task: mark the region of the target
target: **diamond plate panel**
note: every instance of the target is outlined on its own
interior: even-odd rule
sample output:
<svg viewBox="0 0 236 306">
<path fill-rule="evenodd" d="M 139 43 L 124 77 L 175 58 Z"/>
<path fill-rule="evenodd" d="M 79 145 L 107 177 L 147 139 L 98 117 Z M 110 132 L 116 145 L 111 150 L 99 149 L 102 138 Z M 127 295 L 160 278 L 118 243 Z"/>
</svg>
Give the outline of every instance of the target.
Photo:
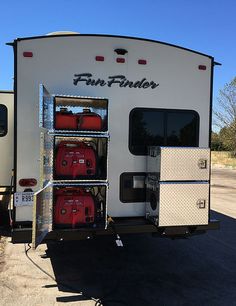
<svg viewBox="0 0 236 306">
<path fill-rule="evenodd" d="M 43 170 L 44 168 L 43 174 L 44 182 L 53 181 L 53 170 L 54 152 L 54 137 L 48 134 L 45 134 L 44 141 L 44 147 L 43 166 Z"/>
<path fill-rule="evenodd" d="M 33 214 L 32 237 L 32 241 L 34 250 L 42 241 L 46 235 L 46 234 L 52 230 L 52 224 L 53 220 L 52 211 L 53 195 L 52 190 L 53 192 L 52 186 L 53 185 L 49 184 L 42 189 L 36 193 L 35 192 L 34 199 Z"/>
<path fill-rule="evenodd" d="M 159 226 L 170 226 L 191 225 L 195 225 L 208 224 L 208 217 L 209 195 L 209 183 L 160 183 L 160 192 L 159 215 Z M 202 204 L 201 206 L 200 203 L 204 203 L 204 208 Z"/>
<path fill-rule="evenodd" d="M 148 172 L 155 172 L 159 173 L 159 181 L 208 181 L 210 174 L 210 149 L 206 148 L 185 148 L 177 147 L 179 148 L 169 147 L 159 147 L 154 148 L 152 147 L 150 151 L 150 155 L 148 158 Z"/>
</svg>

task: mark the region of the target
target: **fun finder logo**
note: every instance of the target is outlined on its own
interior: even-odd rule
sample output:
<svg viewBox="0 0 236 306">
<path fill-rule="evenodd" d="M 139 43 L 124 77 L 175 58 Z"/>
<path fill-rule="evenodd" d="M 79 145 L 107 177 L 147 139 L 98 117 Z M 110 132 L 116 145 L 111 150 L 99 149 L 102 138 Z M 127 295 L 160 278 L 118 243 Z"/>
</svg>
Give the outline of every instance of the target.
<svg viewBox="0 0 236 306">
<path fill-rule="evenodd" d="M 92 74 L 90 73 L 84 73 L 80 74 L 74 74 L 73 84 L 76 86 L 80 84 L 84 84 L 88 86 L 102 86 L 100 87 L 106 86 L 110 87 L 117 86 L 121 88 L 129 88 L 146 89 L 148 88 L 153 89 L 157 88 L 160 84 L 153 81 L 149 81 L 145 78 L 140 79 L 142 80 L 131 81 L 127 79 L 124 75 L 117 75 L 109 76 L 106 80 L 99 78 L 94 78 Z"/>
</svg>

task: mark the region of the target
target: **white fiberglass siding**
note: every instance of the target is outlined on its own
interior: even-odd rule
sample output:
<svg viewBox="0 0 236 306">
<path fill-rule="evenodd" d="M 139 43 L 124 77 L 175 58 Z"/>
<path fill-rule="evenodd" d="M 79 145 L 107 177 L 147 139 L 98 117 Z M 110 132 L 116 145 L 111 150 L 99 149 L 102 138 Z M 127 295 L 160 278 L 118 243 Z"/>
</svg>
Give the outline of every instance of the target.
<svg viewBox="0 0 236 306">
<path fill-rule="evenodd" d="M 211 86 L 211 72 L 212 58 L 179 48 L 159 43 L 141 40 L 117 37 L 93 36 L 79 36 L 48 37 L 33 39 L 21 40 L 17 42 L 17 182 L 22 178 L 32 177 L 39 180 L 39 169 L 40 153 L 39 146 L 40 138 L 38 125 L 39 117 L 38 90 L 39 84 L 43 84 L 52 94 L 104 97 L 109 100 L 109 129 L 110 137 L 108 178 L 109 182 L 108 205 L 108 213 L 112 216 L 143 216 L 145 212 L 145 203 L 121 203 L 119 199 L 119 182 L 120 174 L 124 172 L 146 172 L 146 156 L 133 156 L 128 149 L 129 129 L 129 112 L 136 107 L 179 109 L 185 109 L 197 111 L 200 117 L 199 147 L 207 147 L 209 139 L 209 121 Z M 147 82 L 152 82 L 159 85 L 154 88 L 140 88 L 120 87 L 117 83 L 107 86 L 109 76 L 123 75 L 127 80 L 135 82 L 145 78 Z M 105 81 L 96 86 L 88 85 L 83 81 L 73 84 L 74 74 L 90 73 L 95 80 L 99 79 Z M 31 207 L 19 207 L 16 212 L 17 221 L 26 221 L 32 219 Z M 128 52 L 125 56 L 117 55 L 113 50 L 117 48 L 125 48 Z M 33 52 L 33 58 L 23 57 L 25 51 Z M 104 56 L 104 62 L 95 61 L 95 56 Z M 125 63 L 116 63 L 116 57 L 125 58 Z M 147 65 L 138 64 L 138 59 L 146 59 Z M 199 70 L 198 65 L 205 65 L 207 70 Z M 18 186 L 17 187 L 18 192 L 23 189 Z M 35 190 L 40 189 L 37 185 Z"/>
</svg>

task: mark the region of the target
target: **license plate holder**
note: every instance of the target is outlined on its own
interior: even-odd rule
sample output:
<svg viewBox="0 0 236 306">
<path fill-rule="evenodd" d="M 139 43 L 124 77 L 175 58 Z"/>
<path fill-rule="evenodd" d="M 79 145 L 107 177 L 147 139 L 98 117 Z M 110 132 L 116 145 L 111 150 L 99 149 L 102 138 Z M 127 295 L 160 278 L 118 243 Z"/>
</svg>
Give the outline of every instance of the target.
<svg viewBox="0 0 236 306">
<path fill-rule="evenodd" d="M 14 195 L 14 203 L 15 207 L 24 206 L 33 206 L 34 200 L 34 192 L 16 192 Z"/>
</svg>

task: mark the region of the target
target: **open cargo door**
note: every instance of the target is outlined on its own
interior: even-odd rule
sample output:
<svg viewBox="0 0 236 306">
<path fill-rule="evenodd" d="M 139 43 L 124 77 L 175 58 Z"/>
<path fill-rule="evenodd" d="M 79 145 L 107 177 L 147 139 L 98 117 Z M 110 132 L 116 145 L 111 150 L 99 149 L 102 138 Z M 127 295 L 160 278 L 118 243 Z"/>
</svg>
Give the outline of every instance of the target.
<svg viewBox="0 0 236 306">
<path fill-rule="evenodd" d="M 76 130 L 72 131 L 56 130 L 54 124 L 55 110 L 61 106 L 67 106 L 68 96 L 62 98 L 58 97 L 59 104 L 55 95 L 50 95 L 44 86 L 40 85 L 39 109 L 40 145 L 40 183 L 41 189 L 34 194 L 32 242 L 34 250 L 42 242 L 48 233 L 59 228 L 63 233 L 63 229 L 67 229 L 68 224 L 71 224 L 70 229 L 73 230 L 75 226 L 78 233 L 87 230 L 92 233 L 96 229 L 100 230 L 106 228 L 107 224 L 107 191 L 108 187 L 107 178 L 107 169 L 108 135 L 107 131 L 101 131 L 97 132 L 86 131 L 82 134 Z M 98 177 L 94 178 L 87 177 L 81 179 L 75 178 L 66 179 L 55 174 L 55 159 L 58 145 L 63 142 L 73 143 L 90 142 L 96 147 L 98 156 L 101 160 L 106 158 L 102 165 Z M 63 194 L 68 192 L 70 200 L 66 200 L 63 196 L 61 199 L 63 205 L 69 205 L 73 202 L 72 212 L 77 218 L 69 220 L 67 224 L 62 217 L 66 212 L 64 208 L 59 210 L 59 220 L 55 221 L 56 217 L 53 214 L 53 205 L 59 194 Z M 69 99 L 73 105 L 68 105 L 72 108 L 75 104 L 76 108 L 81 108 L 80 103 L 88 103 L 88 99 L 84 102 L 83 98 L 76 98 L 74 97 Z M 95 97 L 93 100 L 104 111 L 108 101 L 100 99 L 97 101 Z M 83 164 L 85 160 L 81 159 L 79 163 Z M 54 214 L 56 210 L 57 205 L 54 205 Z M 75 224 L 73 220 L 77 220 Z"/>
<path fill-rule="evenodd" d="M 9 214 L 11 207 L 11 202 L 13 186 L 13 177 L 12 172 L 14 160 L 14 96 L 13 91 L 2 91 L 0 94 L 0 159 L 1 163 L 0 178 L 0 235 L 4 235 L 8 236 L 10 233 L 10 219 Z"/>
<path fill-rule="evenodd" d="M 49 231 L 50 232 L 52 230 L 53 214 L 52 208 L 53 202 L 52 183 L 45 179 L 45 139 L 48 131 L 53 128 L 53 122 L 50 117 L 50 115 L 53 111 L 53 100 L 51 96 L 47 90 L 43 85 L 40 85 L 39 90 L 39 126 L 41 129 L 40 144 L 41 142 L 40 148 L 41 154 L 44 158 L 41 159 L 40 176 L 40 184 L 42 188 L 34 194 L 33 214 L 32 235 L 32 245 L 35 250 L 40 243 L 41 243 Z"/>
<path fill-rule="evenodd" d="M 41 84 L 40 83 L 39 90 L 39 127 L 48 130 L 52 130 L 53 128 L 53 119 L 54 107 L 53 98 L 45 87 Z"/>
<path fill-rule="evenodd" d="M 36 193 L 34 195 L 33 217 L 32 234 L 32 245 L 34 249 L 41 243 L 47 234 L 49 232 L 52 230 L 53 214 L 53 210 L 52 205 L 53 201 L 52 184 L 48 183 L 45 187 Z"/>
</svg>

